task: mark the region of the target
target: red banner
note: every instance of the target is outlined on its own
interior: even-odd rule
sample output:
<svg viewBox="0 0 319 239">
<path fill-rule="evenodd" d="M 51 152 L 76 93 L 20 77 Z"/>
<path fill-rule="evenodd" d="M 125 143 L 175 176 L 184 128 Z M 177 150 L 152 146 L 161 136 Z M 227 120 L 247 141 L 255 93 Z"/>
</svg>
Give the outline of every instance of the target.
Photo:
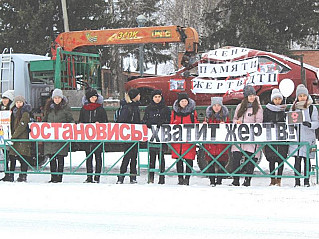
<svg viewBox="0 0 319 239">
<path fill-rule="evenodd" d="M 146 125 L 138 124 L 110 123 L 79 124 L 69 123 L 44 123 L 30 123 L 29 125 L 30 131 L 29 135 L 30 139 L 51 140 L 99 140 L 122 141 L 148 141 L 148 129 Z"/>
</svg>

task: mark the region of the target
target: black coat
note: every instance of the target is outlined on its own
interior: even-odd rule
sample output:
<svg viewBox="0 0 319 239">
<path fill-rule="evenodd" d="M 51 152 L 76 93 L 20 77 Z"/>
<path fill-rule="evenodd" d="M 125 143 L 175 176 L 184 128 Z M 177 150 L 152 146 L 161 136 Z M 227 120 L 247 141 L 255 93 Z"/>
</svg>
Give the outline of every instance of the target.
<svg viewBox="0 0 319 239">
<path fill-rule="evenodd" d="M 281 122 L 286 122 L 286 115 L 285 111 L 275 111 L 268 108 L 267 105 L 263 112 L 263 121 L 264 123 L 268 122 L 276 124 L 276 123 Z M 281 160 L 277 154 L 271 149 L 267 146 L 265 148 L 265 155 L 267 160 L 269 161 L 274 160 L 275 157 L 276 159 L 276 161 L 281 161 Z M 277 150 L 285 159 L 287 157 L 288 149 L 288 145 L 272 145 L 276 151 Z"/>
<path fill-rule="evenodd" d="M 136 102 L 132 101 L 133 102 L 128 102 L 128 101 L 124 99 L 120 101 L 121 107 L 121 109 L 120 114 L 118 118 L 118 123 L 122 123 L 139 124 L 141 123 L 139 106 L 140 104 L 140 102 Z"/>
<path fill-rule="evenodd" d="M 152 125 L 157 125 L 159 126 L 163 124 L 169 124 L 170 122 L 170 117 L 171 113 L 170 109 L 166 106 L 164 101 L 162 98 L 161 102 L 160 102 L 157 104 L 153 101 L 146 107 L 143 119 L 143 123 L 147 125 L 149 127 Z"/>
<path fill-rule="evenodd" d="M 108 120 L 106 112 L 104 108 L 103 107 L 103 97 L 99 95 L 97 103 L 89 103 L 85 96 L 84 96 L 82 100 L 83 106 L 81 109 L 79 119 L 79 123 L 97 123 L 95 122 L 102 123 L 108 123 Z M 99 143 L 80 143 L 81 147 L 88 153 L 95 149 Z M 102 152 L 102 148 L 101 146 L 97 149 L 96 149 L 95 153 L 100 153 Z"/>
<path fill-rule="evenodd" d="M 108 122 L 107 115 L 105 110 L 102 106 L 101 104 L 94 103 L 90 103 L 85 105 L 81 108 L 79 119 L 79 123 L 95 123 L 97 122 L 102 123 L 106 123 Z"/>
</svg>

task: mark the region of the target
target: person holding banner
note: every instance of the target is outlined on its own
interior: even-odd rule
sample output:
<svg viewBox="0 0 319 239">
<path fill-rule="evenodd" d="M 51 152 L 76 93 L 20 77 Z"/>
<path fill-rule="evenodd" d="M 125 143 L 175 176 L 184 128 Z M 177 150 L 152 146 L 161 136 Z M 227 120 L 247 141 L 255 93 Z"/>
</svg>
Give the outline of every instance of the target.
<svg viewBox="0 0 319 239">
<path fill-rule="evenodd" d="M 82 99 L 83 106 L 81 109 L 79 119 L 79 123 L 107 123 L 108 121 L 106 112 L 103 107 L 103 96 L 97 93 L 96 89 L 89 88 L 86 92 Z M 102 165 L 102 144 L 98 148 L 99 143 L 86 143 L 82 144 L 85 150 L 87 159 L 86 162 L 87 173 L 93 174 L 93 154 L 95 155 L 95 161 L 96 165 L 95 174 L 101 174 Z M 94 182 L 92 175 L 87 175 L 87 180 L 86 178 L 85 183 L 89 183 L 100 182 L 100 175 L 94 175 Z M 89 157 L 88 155 L 94 150 L 95 151 Z"/>
<path fill-rule="evenodd" d="M 14 99 L 15 106 L 11 109 L 12 111 L 10 122 L 11 130 L 11 135 L 12 133 L 11 139 L 29 139 L 29 129 L 28 124 L 30 121 L 30 113 L 32 109 L 31 105 L 27 104 L 23 96 L 16 96 Z M 15 166 L 16 160 L 20 161 L 21 172 L 18 177 L 17 182 L 27 182 L 27 174 L 26 174 L 28 167 L 28 163 L 30 159 L 31 155 L 31 142 L 15 141 L 17 142 L 13 142 L 13 145 L 9 152 L 10 161 L 12 162 L 11 168 L 10 166 L 10 171 L 15 171 Z M 12 181 L 14 181 L 14 176 L 12 173 L 10 176 Z"/>
<path fill-rule="evenodd" d="M 319 127 L 318 116 L 318 112 L 316 106 L 312 105 L 313 101 L 308 92 L 308 90 L 303 84 L 297 85 L 296 94 L 296 98 L 290 110 L 294 112 L 302 112 L 304 119 L 302 123 L 293 124 L 297 131 L 297 136 L 298 142 L 309 142 L 310 145 L 316 145 L 316 141 L 315 130 Z M 297 149 L 298 145 L 289 145 L 289 154 L 294 153 L 293 155 L 295 158 L 295 163 L 294 167 L 297 172 L 301 175 L 301 161 L 304 161 L 304 174 L 305 176 L 309 173 L 311 164 L 310 159 L 315 157 L 315 152 L 311 152 L 307 152 L 307 148 L 305 145 L 295 152 L 294 151 Z M 304 187 L 310 187 L 309 177 L 304 179 Z M 300 178 L 295 178 L 295 187 L 300 186 Z M 295 173 L 296 177 L 299 174 Z M 309 153 L 309 159 L 307 155 Z"/>
<path fill-rule="evenodd" d="M 253 86 L 249 85 L 245 85 L 243 89 L 244 98 L 240 104 L 236 108 L 233 119 L 233 122 L 238 124 L 247 123 L 263 123 L 263 111 L 259 101 L 259 99 Z M 240 167 L 240 162 L 244 156 L 243 152 L 242 152 L 234 145 L 232 147 L 233 157 L 233 161 L 234 171 Z M 240 144 L 239 147 L 249 156 L 253 155 L 259 146 L 255 144 Z M 254 165 L 250 160 L 245 167 L 247 174 L 253 174 L 254 169 Z M 234 179 L 231 185 L 238 186 L 240 185 L 238 176 L 234 176 Z M 244 180 L 243 186 L 250 186 L 251 177 L 245 177 L 245 182 Z M 257 162 L 257 159 L 260 155 L 260 151 L 251 159 L 255 162 Z"/>
<path fill-rule="evenodd" d="M 140 93 L 138 89 L 131 88 L 127 94 L 125 94 L 125 98 L 120 102 L 122 106 L 117 123 L 141 124 L 139 105 L 140 105 Z M 136 178 L 137 172 L 137 163 L 138 143 L 132 148 L 133 143 L 126 143 L 124 147 L 125 154 L 122 161 L 120 168 L 120 174 L 126 174 L 128 165 L 130 162 L 130 184 L 137 184 Z M 117 184 L 123 184 L 125 176 L 118 176 Z"/>
<path fill-rule="evenodd" d="M 186 124 L 199 123 L 196 110 L 195 111 L 196 105 L 195 101 L 188 97 L 187 93 L 182 92 L 178 95 L 178 99 L 174 102 L 172 111 L 171 116 L 171 124 Z M 177 166 L 177 173 L 183 174 L 184 168 L 183 161 L 186 160 L 186 173 L 192 173 L 193 162 L 195 158 L 196 152 L 196 146 L 192 144 L 181 143 L 175 144 L 175 142 L 172 146 L 174 150 L 172 150 L 172 158 L 177 159 L 176 168 Z M 189 185 L 190 174 L 185 176 L 182 175 L 178 175 L 178 185 Z"/>
<path fill-rule="evenodd" d="M 152 93 L 152 100 L 150 104 L 146 107 L 145 112 L 143 119 L 143 123 L 147 125 L 148 128 L 151 128 L 153 124 L 159 127 L 163 124 L 170 124 L 170 109 L 166 105 L 161 90 L 154 90 Z M 160 148 L 149 147 L 149 157 L 150 169 L 155 169 L 156 159 L 158 157 L 160 165 L 160 171 L 162 174 L 165 170 L 164 147 L 165 144 L 162 144 L 162 150 L 160 153 Z M 154 183 L 154 172 L 150 172 L 148 178 L 148 183 Z M 160 175 L 158 184 L 165 184 L 165 175 Z"/>
<path fill-rule="evenodd" d="M 207 123 L 211 124 L 212 123 L 216 124 L 225 123 L 230 123 L 229 116 L 229 112 L 227 108 L 222 104 L 223 98 L 221 97 L 213 97 L 211 105 L 206 110 L 206 114 L 205 121 L 202 123 Z M 228 149 L 217 159 L 218 163 L 217 162 L 212 163 L 207 170 L 208 173 L 222 173 L 224 172 L 218 164 L 219 163 L 224 167 L 226 166 L 228 158 Z M 214 158 L 218 156 L 227 146 L 227 144 L 205 144 L 205 148 Z M 209 176 L 211 186 L 222 185 L 222 176 L 217 176 L 217 181 L 215 176 Z M 206 153 L 205 158 L 210 164 L 213 160 L 210 155 Z"/>
<path fill-rule="evenodd" d="M 286 112 L 285 114 L 286 105 L 282 105 L 283 100 L 283 96 L 279 90 L 280 89 L 273 89 L 271 96 L 271 103 L 268 103 L 263 113 L 263 123 L 271 123 L 275 124 L 279 122 L 284 123 L 286 122 Z M 269 146 L 265 146 L 265 154 L 266 158 L 269 163 L 269 170 L 271 175 L 275 175 L 275 166 L 277 162 L 278 164 L 278 169 L 277 176 L 282 176 L 283 171 L 284 167 L 283 160 L 278 156 L 276 152 L 278 152 L 283 158 L 287 158 L 288 149 L 288 145 L 271 145 L 277 151 L 273 151 Z M 272 177 L 271 181 L 269 186 L 275 186 L 273 185 L 281 186 L 281 177 Z"/>
<path fill-rule="evenodd" d="M 52 93 L 51 99 L 47 100 L 44 110 L 44 115 L 43 122 L 58 123 L 75 123 L 71 112 L 71 108 L 68 106 L 68 102 L 67 98 L 63 94 L 62 89 L 55 89 Z M 65 145 L 65 142 L 49 142 L 44 144 L 44 154 L 49 156 L 51 158 L 50 165 L 50 169 L 51 173 L 57 173 L 55 172 L 63 173 L 64 167 L 64 157 L 68 155 L 69 148 L 68 145 Z M 62 176 L 64 175 L 51 174 L 51 179 L 48 183 L 58 183 L 62 182 Z"/>
</svg>

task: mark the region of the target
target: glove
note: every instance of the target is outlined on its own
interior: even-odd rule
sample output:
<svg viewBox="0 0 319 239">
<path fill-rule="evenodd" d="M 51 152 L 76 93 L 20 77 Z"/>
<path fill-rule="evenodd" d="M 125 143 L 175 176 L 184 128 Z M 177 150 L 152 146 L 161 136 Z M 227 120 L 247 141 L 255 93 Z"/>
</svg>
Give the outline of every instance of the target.
<svg viewBox="0 0 319 239">
<path fill-rule="evenodd" d="M 311 123 L 307 121 L 304 121 L 302 124 L 305 126 L 309 127 L 310 129 L 311 127 Z"/>
<path fill-rule="evenodd" d="M 157 128 L 160 128 L 162 125 L 162 123 L 160 122 L 157 123 Z"/>
<path fill-rule="evenodd" d="M 151 128 L 152 124 L 148 122 L 147 124 L 146 122 L 147 128 Z"/>
</svg>

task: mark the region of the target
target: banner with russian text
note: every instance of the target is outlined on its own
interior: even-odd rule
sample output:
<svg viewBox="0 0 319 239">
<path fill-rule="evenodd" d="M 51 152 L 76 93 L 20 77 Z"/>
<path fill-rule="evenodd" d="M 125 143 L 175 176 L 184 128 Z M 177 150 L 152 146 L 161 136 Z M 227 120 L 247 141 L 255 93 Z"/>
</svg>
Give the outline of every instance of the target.
<svg viewBox="0 0 319 239">
<path fill-rule="evenodd" d="M 112 123 L 79 124 L 71 123 L 46 123 L 29 123 L 30 131 L 29 138 L 36 140 L 97 140 L 120 141 L 148 141 L 148 129 L 146 125 L 138 124 Z"/>
<path fill-rule="evenodd" d="M 158 129 L 155 125 L 150 129 L 149 138 L 149 142 L 156 143 L 203 142 L 207 141 L 212 142 L 258 142 L 281 141 L 297 141 L 296 132 L 293 126 L 288 126 L 284 123 L 273 124 L 271 123 L 253 123 L 249 124 L 195 124 L 173 125 L 164 125 Z"/>
<path fill-rule="evenodd" d="M 238 78 L 229 80 L 212 80 L 197 78 L 192 79 L 192 84 L 193 88 L 192 91 L 194 94 L 199 93 L 224 93 L 232 91 L 239 91 L 243 89 L 246 84 L 253 85 L 278 85 L 278 74 L 274 74 L 262 73 L 257 72 L 251 74 L 248 76 Z"/>
<path fill-rule="evenodd" d="M 246 75 L 248 73 L 257 72 L 258 68 L 258 58 L 252 58 L 250 59 L 245 60 L 230 62 L 228 62 L 220 64 L 214 64 L 204 63 L 198 64 L 198 73 L 199 77 L 211 77 L 215 78 L 219 77 L 240 76 Z"/>
</svg>

